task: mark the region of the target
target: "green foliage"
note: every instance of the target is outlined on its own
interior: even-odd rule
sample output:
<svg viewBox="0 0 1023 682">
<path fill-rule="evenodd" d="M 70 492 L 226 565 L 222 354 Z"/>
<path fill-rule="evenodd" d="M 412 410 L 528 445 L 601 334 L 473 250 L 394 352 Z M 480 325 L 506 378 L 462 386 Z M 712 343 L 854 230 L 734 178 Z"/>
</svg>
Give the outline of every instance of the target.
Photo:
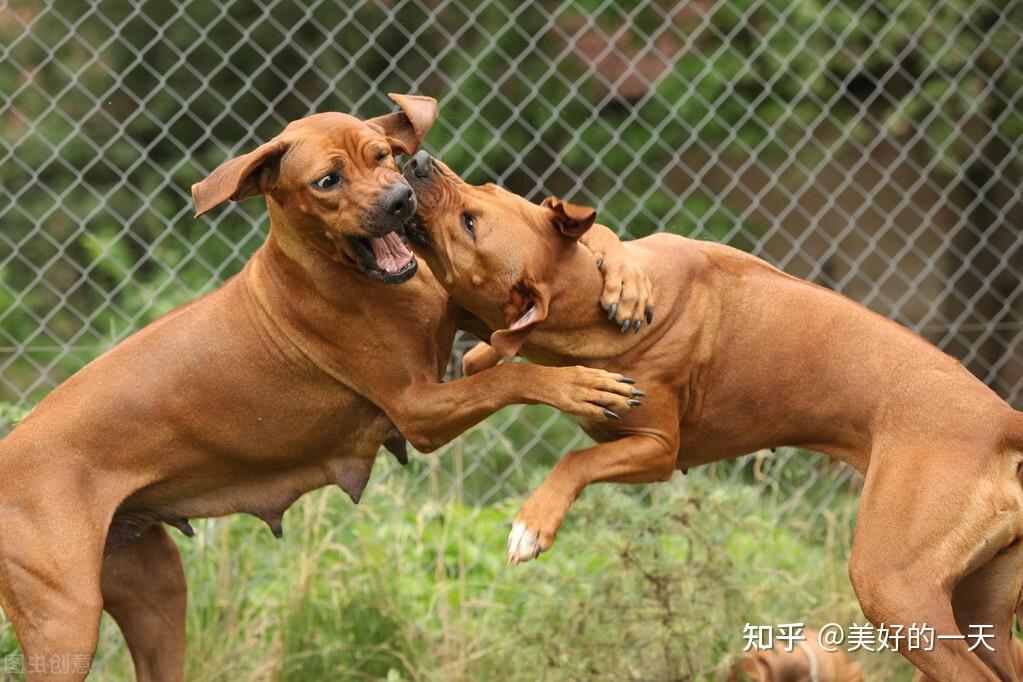
<svg viewBox="0 0 1023 682">
<path fill-rule="evenodd" d="M 0 402 L 0 433 L 4 433 L 15 427 L 29 413 L 30 409 L 13 403 L 5 402 Z"/>
</svg>

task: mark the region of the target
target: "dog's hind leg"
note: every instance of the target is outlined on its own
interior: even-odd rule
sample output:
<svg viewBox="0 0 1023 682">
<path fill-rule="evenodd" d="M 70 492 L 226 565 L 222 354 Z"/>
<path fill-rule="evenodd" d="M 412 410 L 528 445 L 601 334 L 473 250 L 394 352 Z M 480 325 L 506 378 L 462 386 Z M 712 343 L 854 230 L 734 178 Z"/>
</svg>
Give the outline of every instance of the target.
<svg viewBox="0 0 1023 682">
<path fill-rule="evenodd" d="M 142 682 L 180 681 L 184 679 L 185 619 L 187 590 L 178 548 L 162 524 L 153 524 L 129 544 L 113 549 L 104 560 L 102 568 L 102 591 L 104 609 L 114 618 L 123 633 L 134 663 L 137 681 Z"/>
<path fill-rule="evenodd" d="M 955 617 L 960 629 L 972 643 L 978 643 L 974 651 L 1004 680 L 1019 682 L 1023 679 L 1023 672 L 1015 668 L 1013 656 L 1014 636 L 1012 630 L 1012 622 L 1021 586 L 1021 570 L 1023 566 L 1023 543 L 1016 542 L 998 553 L 993 559 L 960 580 L 953 592 L 952 601 Z M 986 646 L 975 636 L 982 626 L 985 633 L 992 635 Z"/>
<path fill-rule="evenodd" d="M 1003 680 L 1017 682 L 1023 679 L 1023 671 L 1016 660 L 1021 645 L 1012 632 L 1012 620 L 1020 585 L 1020 570 L 1023 565 L 1023 544 L 1017 543 L 1002 551 L 993 559 L 959 581 L 953 591 L 952 600 L 954 615 L 959 628 L 971 645 L 975 645 L 974 652 Z M 918 672 L 914 682 L 928 682 L 935 679 Z M 979 634 L 985 635 L 982 642 Z"/>
<path fill-rule="evenodd" d="M 942 682 L 1015 680 L 1008 643 L 1012 607 L 1019 592 L 1018 564 L 1001 563 L 999 557 L 1009 557 L 1020 534 L 1020 495 L 1012 473 L 1003 470 L 995 455 L 973 453 L 943 454 L 939 447 L 929 451 L 889 452 L 873 457 L 862 496 L 850 565 L 850 577 L 864 612 L 873 624 L 934 627 L 933 650 L 921 645 L 911 649 L 904 640 L 898 650 L 930 679 Z M 970 626 L 991 624 L 995 629 L 995 639 L 986 641 L 997 650 L 981 652 Z M 980 596 L 981 591 L 998 589 L 1005 593 Z M 966 622 L 976 618 L 984 622 Z"/>
</svg>

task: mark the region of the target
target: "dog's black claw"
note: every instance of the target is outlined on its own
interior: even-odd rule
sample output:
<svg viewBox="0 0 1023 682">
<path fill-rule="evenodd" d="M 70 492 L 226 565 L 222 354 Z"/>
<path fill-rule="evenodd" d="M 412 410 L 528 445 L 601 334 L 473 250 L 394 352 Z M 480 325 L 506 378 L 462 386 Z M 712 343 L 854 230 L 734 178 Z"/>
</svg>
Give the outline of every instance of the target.
<svg viewBox="0 0 1023 682">
<path fill-rule="evenodd" d="M 642 401 L 634 399 L 630 399 L 627 403 L 630 407 L 637 407 L 642 405 Z"/>
<path fill-rule="evenodd" d="M 607 319 L 610 320 L 614 319 L 617 311 L 617 303 L 613 303 L 608 309 L 608 315 Z"/>
<path fill-rule="evenodd" d="M 638 333 L 640 330 L 642 323 L 641 321 L 637 320 L 633 323 L 634 329 L 634 333 Z"/>
<path fill-rule="evenodd" d="M 652 324 L 653 316 L 653 308 L 650 304 L 646 307 L 645 314 L 646 320 L 648 325 Z"/>
<path fill-rule="evenodd" d="M 631 392 L 631 397 L 646 397 L 646 393 L 638 389 L 633 389 Z"/>
<path fill-rule="evenodd" d="M 629 377 L 625 376 L 620 376 L 618 379 L 619 382 L 632 385 L 635 384 L 635 380 Z"/>
<path fill-rule="evenodd" d="M 604 416 L 609 419 L 616 421 L 620 421 L 620 417 L 615 413 L 605 408 L 603 411 Z"/>
<path fill-rule="evenodd" d="M 621 333 L 625 333 L 631 325 L 631 321 L 630 320 L 626 320 L 622 325 L 622 326 L 620 330 Z"/>
</svg>

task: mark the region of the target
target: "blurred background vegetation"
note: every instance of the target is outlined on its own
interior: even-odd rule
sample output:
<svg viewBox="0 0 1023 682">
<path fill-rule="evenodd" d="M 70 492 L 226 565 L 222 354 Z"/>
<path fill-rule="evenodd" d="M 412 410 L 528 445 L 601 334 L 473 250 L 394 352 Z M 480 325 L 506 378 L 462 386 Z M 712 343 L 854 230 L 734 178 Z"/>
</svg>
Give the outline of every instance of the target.
<svg viewBox="0 0 1023 682">
<path fill-rule="evenodd" d="M 441 100 L 441 114 L 425 145 L 473 182 L 497 181 L 536 200 L 553 193 L 598 207 L 602 221 L 629 238 L 664 230 L 731 243 L 844 293 L 912 327 L 957 357 L 1018 408 L 1023 395 L 1023 203 L 1020 192 L 1023 1 L 628 0 L 624 1 L 394 0 L 379 2 L 10 1 L 0 10 L 0 432 L 72 372 L 130 332 L 233 275 L 266 236 L 265 210 L 257 199 L 194 221 L 188 188 L 221 162 L 274 136 L 290 119 L 333 109 L 368 117 L 391 110 L 387 91 L 426 93 Z M 357 512 L 331 490 L 311 495 L 289 513 L 282 544 L 247 519 L 207 521 L 196 540 L 183 543 L 191 586 L 189 679 L 540 679 L 577 678 L 693 679 L 720 672 L 740 649 L 743 622 L 854 620 L 859 616 L 844 574 L 857 482 L 844 468 L 790 450 L 696 473 L 652 495 L 590 490 L 549 557 L 514 570 L 503 566 L 503 535 L 516 503 L 561 452 L 585 442 L 570 423 L 540 408 L 506 410 L 439 454 L 400 471 L 381 468 Z M 105 630 L 100 679 L 126 675 L 124 646 Z M 860 661 L 885 680 L 908 674 L 892 656 Z"/>
</svg>

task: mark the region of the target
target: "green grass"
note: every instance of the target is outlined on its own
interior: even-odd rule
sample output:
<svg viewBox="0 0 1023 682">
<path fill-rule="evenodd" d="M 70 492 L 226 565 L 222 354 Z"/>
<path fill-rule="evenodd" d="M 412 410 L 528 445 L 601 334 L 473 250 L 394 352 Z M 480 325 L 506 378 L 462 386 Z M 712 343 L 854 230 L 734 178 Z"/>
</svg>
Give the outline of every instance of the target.
<svg viewBox="0 0 1023 682">
<path fill-rule="evenodd" d="M 434 460 L 421 454 L 404 470 L 382 455 L 363 501 L 357 508 L 335 487 L 304 496 L 284 517 L 285 538 L 276 541 L 262 522 L 243 516 L 197 522 L 193 540 L 178 535 L 189 583 L 187 680 L 432 680 L 717 679 L 742 652 L 744 623 L 864 623 L 845 574 L 852 529 L 852 495 L 842 493 L 822 506 L 811 495 L 798 503 L 769 491 L 743 469 L 696 470 L 658 487 L 592 486 L 573 507 L 552 550 L 531 563 L 511 568 L 504 559 L 506 533 L 520 501 L 543 477 L 557 448 L 579 441 L 575 431 L 558 421 L 543 445 L 535 445 L 531 462 L 494 487 L 492 476 L 502 471 L 527 434 L 498 434 L 492 422 L 474 430 Z M 130 661 L 115 625 L 104 617 L 94 679 L 132 679 Z M 895 654 L 868 654 L 857 658 L 874 680 L 910 679 L 912 670 Z M 538 429 L 552 413 L 531 407 L 516 416 L 516 424 Z M 0 655 L 17 652 L 14 634 L 5 622 L 0 628 Z"/>
</svg>

